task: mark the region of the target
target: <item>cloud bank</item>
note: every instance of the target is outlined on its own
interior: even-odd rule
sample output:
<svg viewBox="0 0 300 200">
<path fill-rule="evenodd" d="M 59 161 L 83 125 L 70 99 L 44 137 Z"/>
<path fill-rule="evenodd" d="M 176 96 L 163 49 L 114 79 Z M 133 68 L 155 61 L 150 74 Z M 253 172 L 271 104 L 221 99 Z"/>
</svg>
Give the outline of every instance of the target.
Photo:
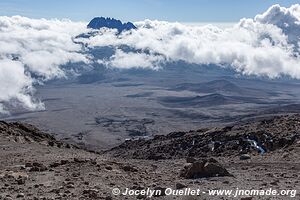
<svg viewBox="0 0 300 200">
<path fill-rule="evenodd" d="M 152 21 L 148 20 L 135 23 L 139 29 L 117 35 L 115 31 L 103 30 L 96 35 L 84 41 L 91 47 L 102 46 L 114 46 L 118 49 L 116 55 L 113 55 L 107 63 L 111 66 L 116 67 L 123 67 L 127 68 L 132 67 L 157 68 L 158 62 L 175 61 L 183 60 L 189 63 L 193 63 L 201 65 L 212 64 L 223 66 L 228 66 L 243 74 L 265 76 L 273 78 L 285 75 L 295 78 L 300 78 L 299 40 L 300 36 L 300 5 L 294 5 L 289 8 L 280 7 L 279 5 L 274 5 L 261 15 L 257 15 L 254 19 L 241 19 L 240 22 L 231 28 L 223 29 L 210 25 L 200 27 L 159 21 Z M 126 45 L 134 49 L 140 50 L 148 52 L 148 57 L 139 53 L 126 53 L 117 48 L 123 45 Z M 136 58 L 139 62 L 132 62 Z M 141 63 L 140 59 L 145 60 Z"/>
<path fill-rule="evenodd" d="M 159 69 L 161 65 L 165 60 L 163 56 L 146 53 L 134 52 L 136 53 L 130 52 L 125 52 L 120 49 L 116 49 L 116 50 L 115 54 L 111 57 L 109 61 L 107 61 L 99 60 L 98 63 L 103 64 L 116 68 L 128 69 L 133 68 L 150 68 L 154 70 Z"/>
<path fill-rule="evenodd" d="M 74 43 L 73 38 L 77 35 L 85 31 L 85 24 L 81 23 L 76 23 L 66 20 L 48 20 L 42 19 L 38 20 L 17 16 L 12 17 L 0 17 L 0 112 L 6 112 L 4 104 L 13 102 L 27 109 L 32 110 L 43 109 L 43 104 L 31 96 L 34 91 L 33 85 L 48 80 L 59 77 L 63 77 L 65 73 L 61 66 L 70 62 L 88 62 L 86 55 L 82 54 L 80 45 Z"/>
<path fill-rule="evenodd" d="M 223 67 L 229 67 L 242 74 L 264 76 L 275 78 L 283 75 L 300 79 L 300 5 L 296 4 L 287 9 L 276 4 L 263 13 L 252 19 L 241 19 L 239 23 L 230 28 L 222 29 L 211 25 L 201 26 L 191 26 L 178 23 L 172 23 L 161 21 L 153 21 L 147 20 L 135 23 L 138 29 L 119 33 L 115 30 L 105 29 L 94 32 L 88 37 L 75 37 L 90 32 L 86 28 L 86 23 L 74 22 L 67 20 L 59 20 L 31 19 L 19 16 L 11 17 L 0 17 L 0 112 L 7 111 L 5 105 L 15 102 L 30 110 L 43 109 L 43 104 L 32 97 L 35 84 L 43 83 L 43 81 L 66 76 L 66 68 L 62 67 L 70 63 L 102 63 L 109 67 L 120 68 L 139 68 L 158 69 L 168 62 L 184 61 L 190 63 L 202 65 L 213 64 Z M 107 46 L 115 48 L 115 53 L 108 59 L 95 60 L 88 53 L 92 48 Z M 122 46 L 127 46 L 129 50 L 124 50 Z"/>
</svg>

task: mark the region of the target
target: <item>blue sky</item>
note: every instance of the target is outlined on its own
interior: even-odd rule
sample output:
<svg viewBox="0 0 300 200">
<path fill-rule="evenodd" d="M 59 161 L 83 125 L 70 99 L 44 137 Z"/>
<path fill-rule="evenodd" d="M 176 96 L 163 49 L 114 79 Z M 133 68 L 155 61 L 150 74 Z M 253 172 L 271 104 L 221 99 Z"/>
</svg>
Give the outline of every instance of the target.
<svg viewBox="0 0 300 200">
<path fill-rule="evenodd" d="M 283 6 L 289 6 L 296 3 L 299 3 L 299 0 L 219 0 L 105 0 L 107 1 L 101 0 L 0 0 L 0 15 L 9 15 L 7 16 L 18 15 L 36 18 L 68 18 L 77 21 L 88 21 L 95 16 L 107 16 L 116 18 L 127 21 L 138 21 L 146 19 L 153 19 L 183 22 L 235 22 L 244 17 L 253 17 L 258 13 L 262 13 L 269 7 L 274 4 L 279 4 Z"/>
</svg>

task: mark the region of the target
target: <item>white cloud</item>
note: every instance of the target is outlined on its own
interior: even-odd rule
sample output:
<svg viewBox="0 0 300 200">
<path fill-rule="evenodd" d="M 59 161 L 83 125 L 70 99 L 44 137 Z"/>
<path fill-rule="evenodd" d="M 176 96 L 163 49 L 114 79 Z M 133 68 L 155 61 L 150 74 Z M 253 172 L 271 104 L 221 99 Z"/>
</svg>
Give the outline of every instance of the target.
<svg viewBox="0 0 300 200">
<path fill-rule="evenodd" d="M 24 67 L 22 63 L 18 61 L 14 61 L 6 59 L 2 59 L 0 62 L 0 100 L 3 101 L 17 100 L 20 103 L 27 109 L 31 110 L 42 109 L 43 105 L 39 102 L 32 99 L 30 95 L 32 91 L 32 80 L 30 76 L 25 74 Z M 0 103 L 0 112 L 5 112 L 4 106 Z"/>
<path fill-rule="evenodd" d="M 86 31 L 85 23 L 76 23 L 66 20 L 59 20 L 31 19 L 18 16 L 12 17 L 0 17 L 0 102 L 7 102 L 16 101 L 27 109 L 33 110 L 42 108 L 42 104 L 32 98 L 33 84 L 56 77 L 60 77 L 64 76 L 64 71 L 60 66 L 70 62 L 80 62 L 78 61 L 88 62 L 86 56 L 81 53 L 81 46 L 73 42 L 73 38 L 79 34 Z M 0 103 L 0 113 L 5 111 L 4 105 Z M 33 79 L 30 74 L 35 74 L 36 79 Z"/>
<path fill-rule="evenodd" d="M 300 5 L 295 5 L 290 8 L 285 8 L 275 5 L 261 15 L 256 16 L 254 19 L 243 19 L 237 24 L 231 28 L 221 29 L 211 25 L 203 26 L 191 26 L 178 23 L 173 23 L 147 20 L 135 23 L 139 29 L 117 35 L 113 31 L 103 30 L 97 35 L 85 41 L 90 46 L 114 46 L 117 48 L 122 45 L 126 45 L 134 49 L 149 51 L 152 59 L 142 58 L 146 61 L 142 67 L 156 67 L 161 58 L 165 58 L 168 61 L 174 61 L 183 60 L 190 63 L 203 64 L 229 65 L 238 71 L 245 74 L 251 74 L 268 76 L 272 78 L 282 75 L 288 75 L 295 78 L 300 78 L 300 71 L 298 66 L 300 62 L 298 52 L 296 51 L 300 33 L 299 28 L 300 23 L 299 18 Z M 111 64 L 115 66 L 124 67 L 123 61 L 125 56 L 122 54 L 121 59 L 115 59 L 120 57 L 118 50 L 117 54 L 111 57 Z M 133 67 L 137 67 L 135 62 L 126 61 L 126 68 Z M 134 58 L 133 52 L 127 55 L 131 58 Z M 141 58 L 138 52 L 136 57 Z M 158 55 L 157 59 L 153 58 Z M 148 62 L 152 62 L 152 65 Z"/>
<path fill-rule="evenodd" d="M 134 68 L 142 68 L 159 69 L 161 64 L 164 60 L 164 57 L 150 54 L 142 53 L 125 52 L 119 49 L 117 49 L 115 53 L 108 62 L 106 62 L 104 60 L 104 64 L 112 67 L 125 69 Z M 100 63 L 103 63 L 101 60 Z"/>
<path fill-rule="evenodd" d="M 284 34 L 288 36 L 288 41 L 296 45 L 299 41 L 300 37 L 300 4 L 295 4 L 297 5 L 294 5 L 289 8 L 282 7 L 279 5 L 274 5 L 268 9 L 265 13 L 256 16 L 254 20 L 261 23 L 266 24 L 272 24 L 278 27 L 282 30 Z"/>
</svg>

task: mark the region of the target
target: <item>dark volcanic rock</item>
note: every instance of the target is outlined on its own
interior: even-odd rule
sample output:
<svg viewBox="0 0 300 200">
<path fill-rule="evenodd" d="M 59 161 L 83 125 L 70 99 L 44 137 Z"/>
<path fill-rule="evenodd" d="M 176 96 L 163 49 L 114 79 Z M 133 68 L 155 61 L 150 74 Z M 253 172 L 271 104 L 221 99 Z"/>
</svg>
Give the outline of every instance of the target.
<svg viewBox="0 0 300 200">
<path fill-rule="evenodd" d="M 243 154 L 240 156 L 240 160 L 246 160 L 251 159 L 251 156 L 247 154 Z"/>
<path fill-rule="evenodd" d="M 124 165 L 126 166 L 122 166 L 122 169 L 127 172 L 135 172 L 139 171 L 135 168 L 129 165 Z"/>
<path fill-rule="evenodd" d="M 83 191 L 83 195 L 88 196 L 90 198 L 94 198 L 94 199 L 98 197 L 98 195 L 99 191 L 96 189 L 86 189 Z"/>
<path fill-rule="evenodd" d="M 32 172 L 42 172 L 47 170 L 48 169 L 44 164 L 35 162 L 31 164 L 33 165 L 32 166 L 30 170 Z"/>
<path fill-rule="evenodd" d="M 114 148 L 106 153 L 119 157 L 156 160 L 180 158 L 192 157 L 223 156 L 238 156 L 244 154 L 260 154 L 286 148 L 297 143 L 300 138 L 300 115 L 292 115 L 290 116 L 283 116 L 261 121 L 209 129 L 201 129 L 197 131 L 181 132 L 176 132 L 165 135 L 155 136 L 151 139 L 147 140 L 143 139 L 126 141 L 119 146 Z"/>
<path fill-rule="evenodd" d="M 185 166 L 183 170 L 181 171 L 180 176 L 185 178 L 187 179 L 202 178 L 206 177 L 225 176 L 231 176 L 231 175 L 221 164 L 214 160 L 202 160 L 200 161 L 196 161 Z"/>
<path fill-rule="evenodd" d="M 136 28 L 133 23 L 129 22 L 125 23 L 123 23 L 119 20 L 112 18 L 97 17 L 93 19 L 92 19 L 88 25 L 86 26 L 89 28 L 95 29 L 108 28 L 113 29 L 117 29 L 119 33 L 126 30 L 136 29 Z"/>
<path fill-rule="evenodd" d="M 62 142 L 55 139 L 55 137 L 49 134 L 39 130 L 39 129 L 32 125 L 24 123 L 17 122 L 9 123 L 2 121 L 0 121 L 0 135 L 4 135 L 9 137 L 8 138 L 12 141 L 13 141 L 21 143 L 37 143 L 50 146 L 53 147 L 59 147 L 59 148 L 68 146 L 70 148 L 75 146 L 68 144 Z"/>
<path fill-rule="evenodd" d="M 181 183 L 176 183 L 175 186 L 176 189 L 182 189 L 187 187 L 187 186 Z"/>
</svg>

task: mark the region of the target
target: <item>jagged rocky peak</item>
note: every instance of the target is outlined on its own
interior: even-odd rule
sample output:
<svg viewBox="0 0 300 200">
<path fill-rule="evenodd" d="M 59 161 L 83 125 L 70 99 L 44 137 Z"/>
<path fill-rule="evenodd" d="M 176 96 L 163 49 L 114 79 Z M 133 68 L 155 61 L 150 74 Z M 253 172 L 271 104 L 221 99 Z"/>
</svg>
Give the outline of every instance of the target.
<svg viewBox="0 0 300 200">
<path fill-rule="evenodd" d="M 123 23 L 119 20 L 112 18 L 97 17 L 93 19 L 92 19 L 88 25 L 86 26 L 89 28 L 96 29 L 100 29 L 104 27 L 113 29 L 117 29 L 120 32 L 127 30 L 136 29 L 136 26 L 132 23 L 131 22 Z"/>
</svg>

